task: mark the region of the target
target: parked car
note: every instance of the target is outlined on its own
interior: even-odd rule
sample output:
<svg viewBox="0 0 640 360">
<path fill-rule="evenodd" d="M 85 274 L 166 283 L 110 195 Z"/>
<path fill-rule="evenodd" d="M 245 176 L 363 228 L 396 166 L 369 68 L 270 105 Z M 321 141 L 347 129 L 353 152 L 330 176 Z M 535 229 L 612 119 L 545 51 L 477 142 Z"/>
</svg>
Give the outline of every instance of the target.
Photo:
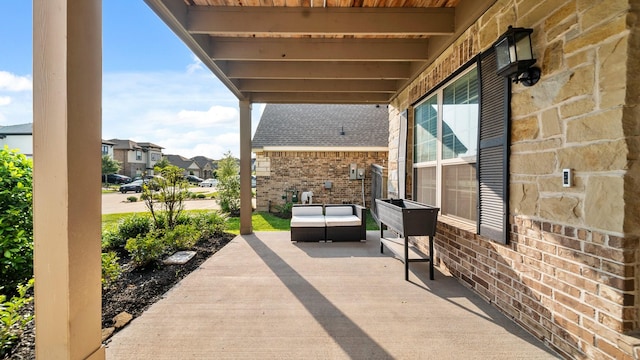
<svg viewBox="0 0 640 360">
<path fill-rule="evenodd" d="M 251 175 L 251 186 L 252 188 L 256 188 L 257 184 L 257 179 L 255 175 Z"/>
<path fill-rule="evenodd" d="M 200 187 L 216 187 L 218 183 L 218 180 L 213 178 L 209 178 L 209 179 L 204 180 L 201 182 L 199 184 Z"/>
<path fill-rule="evenodd" d="M 133 180 L 129 177 L 124 175 L 118 174 L 108 174 L 107 176 L 103 175 L 103 179 L 102 177 L 103 182 L 115 184 L 125 184 L 130 182 Z"/>
<path fill-rule="evenodd" d="M 185 178 L 189 183 L 198 184 L 202 182 L 204 180 L 194 175 L 186 175 Z"/>
<path fill-rule="evenodd" d="M 120 192 L 124 194 L 130 191 L 134 191 L 134 192 L 138 193 L 142 192 L 143 186 L 143 180 L 136 180 L 130 183 L 121 185 L 119 189 Z"/>
</svg>

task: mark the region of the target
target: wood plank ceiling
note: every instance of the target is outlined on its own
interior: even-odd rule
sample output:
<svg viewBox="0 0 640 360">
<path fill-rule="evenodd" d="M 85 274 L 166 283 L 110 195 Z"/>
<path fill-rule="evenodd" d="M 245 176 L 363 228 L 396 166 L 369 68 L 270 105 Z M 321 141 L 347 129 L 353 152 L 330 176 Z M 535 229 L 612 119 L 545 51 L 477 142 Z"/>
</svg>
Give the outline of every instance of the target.
<svg viewBox="0 0 640 360">
<path fill-rule="evenodd" d="M 496 0 L 144 0 L 158 15 L 238 98 L 256 103 L 388 103 L 415 78 Z"/>
</svg>

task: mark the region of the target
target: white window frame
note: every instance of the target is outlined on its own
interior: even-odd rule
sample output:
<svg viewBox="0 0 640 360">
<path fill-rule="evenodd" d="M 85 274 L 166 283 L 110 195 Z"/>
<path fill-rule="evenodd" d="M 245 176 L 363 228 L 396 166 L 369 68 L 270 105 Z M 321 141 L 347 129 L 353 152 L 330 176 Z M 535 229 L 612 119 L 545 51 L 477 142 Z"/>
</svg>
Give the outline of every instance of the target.
<svg viewBox="0 0 640 360">
<path fill-rule="evenodd" d="M 478 79 L 480 75 L 476 64 L 463 71 L 449 81 L 441 85 L 432 93 L 414 105 L 414 130 L 417 125 L 417 119 L 415 119 L 415 110 L 424 103 L 436 96 L 437 98 L 437 135 L 436 160 L 417 163 L 413 163 L 414 185 L 414 190 L 417 191 L 418 184 L 417 173 L 417 168 L 436 167 L 436 202 L 435 206 L 442 209 L 443 193 L 443 167 L 454 165 L 474 164 L 476 167 L 476 178 L 477 176 L 477 164 L 478 158 L 477 147 L 475 155 L 464 157 L 458 157 L 451 159 L 442 159 L 443 112 L 444 108 L 443 104 L 444 100 L 444 89 L 472 71 L 476 70 Z M 477 217 L 473 220 L 448 214 L 447 216 L 451 217 L 474 226 L 477 222 Z M 414 162 L 416 153 L 415 142 L 415 129 L 414 131 L 414 139 L 412 140 L 414 149 Z M 480 105 L 478 102 L 478 114 L 480 111 Z M 478 123 L 475 131 L 479 131 Z M 478 98 L 480 90 L 478 85 Z M 478 191 L 476 183 L 476 196 Z"/>
</svg>

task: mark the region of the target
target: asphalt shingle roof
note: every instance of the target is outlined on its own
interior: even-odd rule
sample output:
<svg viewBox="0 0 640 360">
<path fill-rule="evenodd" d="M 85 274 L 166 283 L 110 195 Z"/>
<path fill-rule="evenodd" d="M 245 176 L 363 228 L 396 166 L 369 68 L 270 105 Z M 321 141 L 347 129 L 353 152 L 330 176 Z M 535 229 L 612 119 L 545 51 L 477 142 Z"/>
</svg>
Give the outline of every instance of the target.
<svg viewBox="0 0 640 360">
<path fill-rule="evenodd" d="M 180 155 L 171 154 L 167 154 L 163 156 L 166 157 L 169 163 L 183 169 L 187 169 L 195 162 L 191 159 L 189 159 Z"/>
<path fill-rule="evenodd" d="M 26 123 L 24 124 L 13 125 L 5 126 L 0 126 L 0 134 L 5 135 L 32 135 L 33 131 L 33 123 Z"/>
<path fill-rule="evenodd" d="M 273 146 L 336 147 L 388 147 L 388 108 L 384 105 L 335 105 L 313 104 L 267 104 L 255 133 L 252 144 L 253 149 Z"/>
</svg>

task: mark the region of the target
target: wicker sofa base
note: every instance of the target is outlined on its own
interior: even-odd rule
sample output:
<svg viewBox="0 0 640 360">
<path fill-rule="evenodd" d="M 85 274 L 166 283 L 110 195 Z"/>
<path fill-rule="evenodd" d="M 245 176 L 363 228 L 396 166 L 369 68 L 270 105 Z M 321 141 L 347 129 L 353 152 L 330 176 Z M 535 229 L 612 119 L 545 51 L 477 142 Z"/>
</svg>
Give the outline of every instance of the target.
<svg viewBox="0 0 640 360">
<path fill-rule="evenodd" d="M 293 227 L 290 229 L 291 235 L 291 241 L 306 242 L 317 242 L 325 240 L 325 227 Z"/>
<path fill-rule="evenodd" d="M 326 229 L 326 240 L 335 242 L 350 241 L 358 241 L 366 239 L 362 235 L 363 226 L 327 226 Z"/>
</svg>

